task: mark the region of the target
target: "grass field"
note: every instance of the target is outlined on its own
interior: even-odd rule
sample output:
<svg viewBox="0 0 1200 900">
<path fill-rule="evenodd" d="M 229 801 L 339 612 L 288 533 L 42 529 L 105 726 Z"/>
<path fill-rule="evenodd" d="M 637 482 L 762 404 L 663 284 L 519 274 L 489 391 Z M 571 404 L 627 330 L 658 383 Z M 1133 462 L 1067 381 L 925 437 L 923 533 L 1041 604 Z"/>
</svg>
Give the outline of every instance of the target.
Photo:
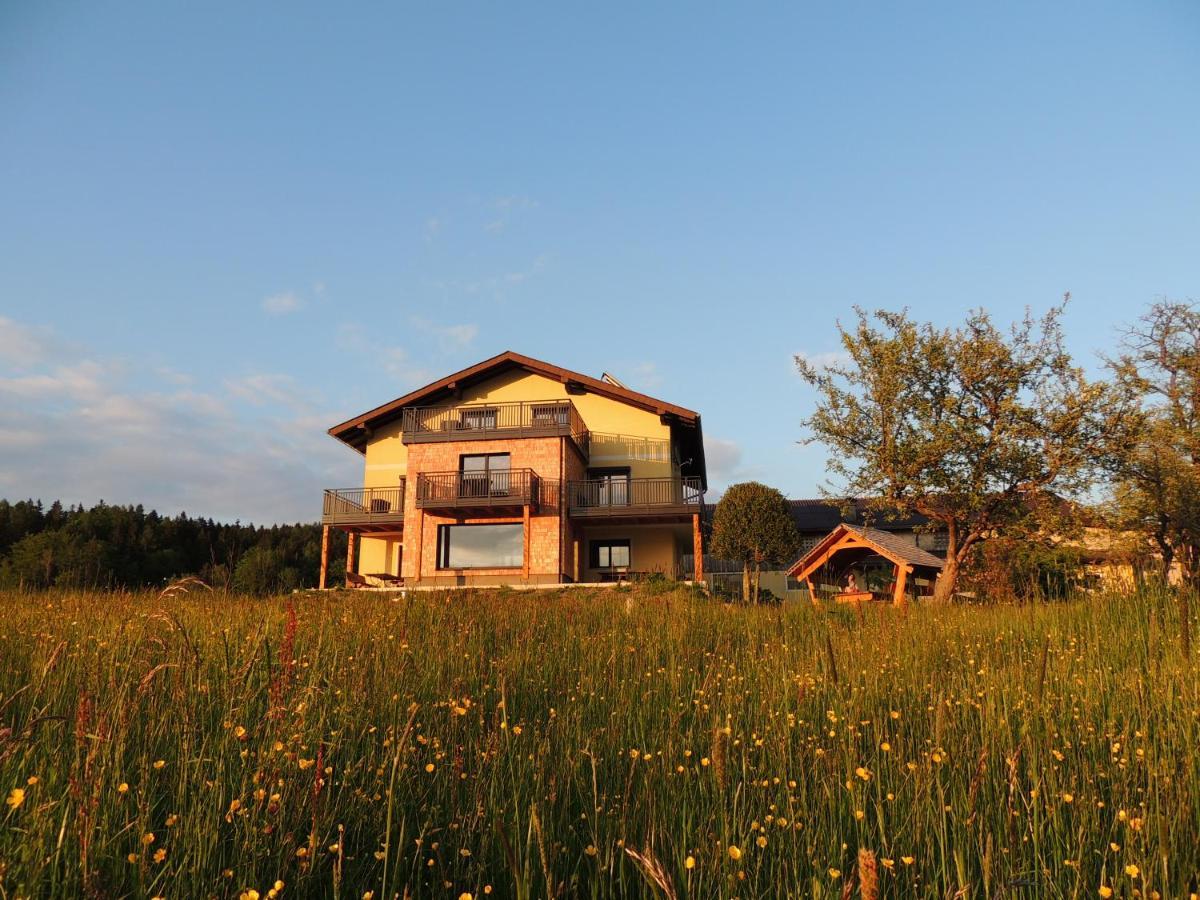
<svg viewBox="0 0 1200 900">
<path fill-rule="evenodd" d="M 392 600 L 380 595 L 298 595 L 267 600 L 211 595 L 0 595 L 0 800 L 0 896 L 321 896 L 360 897 L 739 896 L 1053 897 L 1188 896 L 1200 867 L 1200 710 L 1195 659 L 1184 661 L 1174 601 L 1150 594 L 1040 607 L 869 609 L 862 619 L 845 609 L 731 607 L 670 588 L 532 594 L 498 591 Z"/>
</svg>

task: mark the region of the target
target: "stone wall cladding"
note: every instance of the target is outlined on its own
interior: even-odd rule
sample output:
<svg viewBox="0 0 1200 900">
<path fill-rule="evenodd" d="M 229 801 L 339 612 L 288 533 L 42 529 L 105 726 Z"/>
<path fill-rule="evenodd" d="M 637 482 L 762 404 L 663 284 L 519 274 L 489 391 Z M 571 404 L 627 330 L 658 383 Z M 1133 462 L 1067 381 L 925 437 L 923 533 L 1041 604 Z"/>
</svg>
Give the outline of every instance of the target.
<svg viewBox="0 0 1200 900">
<path fill-rule="evenodd" d="M 522 521 L 521 509 L 509 510 L 482 519 L 428 513 L 416 508 L 416 486 L 418 473 L 449 472 L 459 471 L 462 454 L 509 453 L 511 469 L 531 468 L 543 482 L 538 508 L 532 510 L 528 536 L 530 581 L 558 580 L 562 571 L 560 552 L 563 525 L 560 514 L 560 477 L 565 437 L 482 440 L 424 443 L 409 445 L 403 557 L 404 578 L 415 581 L 419 553 L 421 576 L 418 583 L 444 583 L 461 578 L 467 580 L 493 578 L 497 581 L 522 581 L 522 569 L 500 569 L 440 570 L 436 568 L 437 526 L 443 524 L 507 523 Z M 578 457 L 574 450 L 567 449 L 566 456 Z"/>
</svg>

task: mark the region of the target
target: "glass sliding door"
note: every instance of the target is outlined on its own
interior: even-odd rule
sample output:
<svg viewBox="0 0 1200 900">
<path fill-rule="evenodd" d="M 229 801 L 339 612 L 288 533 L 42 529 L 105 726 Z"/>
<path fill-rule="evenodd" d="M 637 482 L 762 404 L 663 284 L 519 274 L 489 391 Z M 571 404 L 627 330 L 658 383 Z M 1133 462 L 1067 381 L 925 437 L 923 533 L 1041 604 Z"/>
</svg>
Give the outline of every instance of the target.
<svg viewBox="0 0 1200 900">
<path fill-rule="evenodd" d="M 507 497 L 511 490 L 510 455 L 506 453 L 496 454 L 474 454 L 460 456 L 460 497 L 467 498 Z"/>
</svg>

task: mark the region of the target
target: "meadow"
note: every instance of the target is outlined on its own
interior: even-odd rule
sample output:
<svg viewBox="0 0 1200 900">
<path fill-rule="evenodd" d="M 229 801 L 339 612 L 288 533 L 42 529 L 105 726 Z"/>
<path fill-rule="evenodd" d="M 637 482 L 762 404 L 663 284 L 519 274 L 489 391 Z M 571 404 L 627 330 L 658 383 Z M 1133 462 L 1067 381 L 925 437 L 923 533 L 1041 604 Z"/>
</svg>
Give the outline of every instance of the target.
<svg viewBox="0 0 1200 900">
<path fill-rule="evenodd" d="M 186 593 L 0 593 L 0 897 L 650 897 L 1187 897 L 1200 870 L 1200 730 L 1196 659 L 1184 657 L 1176 602 L 1151 591 L 1050 605 L 863 610 L 731 606 L 669 586 L 530 593 L 501 590 L 395 598 L 379 594 L 297 594 L 264 599 L 214 594 L 193 585 Z"/>
</svg>

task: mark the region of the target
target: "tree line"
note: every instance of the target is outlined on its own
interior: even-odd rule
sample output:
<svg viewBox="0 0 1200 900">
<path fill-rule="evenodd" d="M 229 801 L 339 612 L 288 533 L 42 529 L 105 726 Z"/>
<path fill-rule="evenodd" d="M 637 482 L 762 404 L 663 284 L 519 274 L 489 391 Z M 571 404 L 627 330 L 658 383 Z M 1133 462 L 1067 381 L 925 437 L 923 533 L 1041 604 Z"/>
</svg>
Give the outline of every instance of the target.
<svg viewBox="0 0 1200 900">
<path fill-rule="evenodd" d="M 992 547 L 1022 548 L 1083 527 L 1083 511 L 1113 531 L 1134 535 L 1157 560 L 1157 577 L 1200 587 L 1200 309 L 1192 302 L 1159 300 L 1115 337 L 1113 353 L 1100 356 L 1102 376 L 1090 378 L 1068 351 L 1061 320 L 1070 296 L 1039 319 L 1030 314 L 1008 328 L 997 325 L 985 310 L 970 311 L 959 325 L 942 326 L 915 320 L 906 312 L 856 310 L 853 324 L 837 327 L 845 361 L 820 366 L 797 356 L 797 371 L 816 394 L 815 408 L 804 421 L 806 439 L 826 446 L 832 495 L 866 498 L 879 518 L 920 514 L 947 536 L 945 567 L 936 583 L 934 598 L 945 601 L 954 595 L 962 575 Z M 733 491 L 718 506 L 713 525 L 714 552 L 744 561 L 748 595 L 751 572 L 767 561 L 784 564 L 797 539 L 782 511 L 783 495 L 757 487 Z"/>
<path fill-rule="evenodd" d="M 196 576 L 216 589 L 262 594 L 316 586 L 319 575 L 322 526 L 315 524 L 260 526 L 222 523 L 186 515 L 166 516 L 140 506 L 98 504 L 89 508 L 30 500 L 14 502 L 0 499 L 0 587 L 35 590 L 48 588 L 107 589 L 160 587 L 179 577 Z M 345 554 L 345 536 L 336 530 L 331 537 L 331 554 Z"/>
</svg>

